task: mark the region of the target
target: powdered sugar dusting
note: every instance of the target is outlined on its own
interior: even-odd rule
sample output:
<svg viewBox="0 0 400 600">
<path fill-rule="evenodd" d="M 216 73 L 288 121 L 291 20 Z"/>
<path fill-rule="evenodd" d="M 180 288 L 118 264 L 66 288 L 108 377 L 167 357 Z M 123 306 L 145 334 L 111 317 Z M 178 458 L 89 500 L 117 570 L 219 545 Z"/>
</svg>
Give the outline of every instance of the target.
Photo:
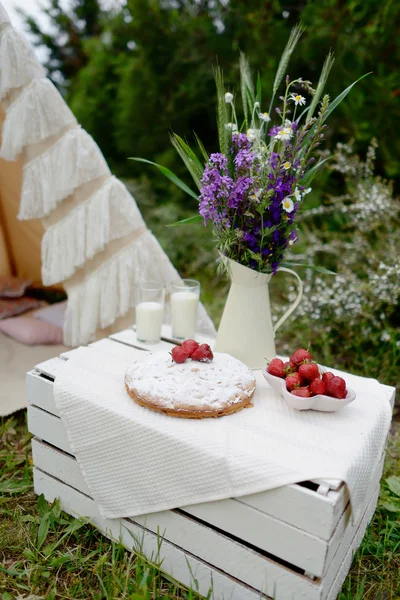
<svg viewBox="0 0 400 600">
<path fill-rule="evenodd" d="M 215 353 L 213 361 L 206 363 L 189 360 L 181 365 L 173 362 L 169 354 L 155 353 L 132 365 L 126 372 L 125 381 L 128 388 L 138 396 L 170 409 L 187 409 L 198 410 L 210 408 L 218 410 L 242 401 L 253 394 L 256 384 L 254 375 L 242 362 L 227 354 Z"/>
</svg>

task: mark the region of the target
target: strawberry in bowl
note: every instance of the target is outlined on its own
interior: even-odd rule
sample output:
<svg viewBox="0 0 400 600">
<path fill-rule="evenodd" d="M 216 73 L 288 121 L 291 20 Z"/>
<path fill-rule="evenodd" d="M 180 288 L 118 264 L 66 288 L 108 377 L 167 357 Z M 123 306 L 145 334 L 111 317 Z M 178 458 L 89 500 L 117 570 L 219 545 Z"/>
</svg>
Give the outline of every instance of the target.
<svg viewBox="0 0 400 600">
<path fill-rule="evenodd" d="M 306 410 L 310 409 L 328 412 L 339 410 L 353 401 L 356 396 L 354 391 L 347 388 L 345 379 L 330 372 L 326 372 L 313 360 L 309 351 L 301 348 L 295 351 L 290 358 L 290 360 L 285 362 L 277 357 L 271 360 L 263 371 L 264 378 L 278 394 L 282 395 L 290 406 L 298 410 Z"/>
</svg>

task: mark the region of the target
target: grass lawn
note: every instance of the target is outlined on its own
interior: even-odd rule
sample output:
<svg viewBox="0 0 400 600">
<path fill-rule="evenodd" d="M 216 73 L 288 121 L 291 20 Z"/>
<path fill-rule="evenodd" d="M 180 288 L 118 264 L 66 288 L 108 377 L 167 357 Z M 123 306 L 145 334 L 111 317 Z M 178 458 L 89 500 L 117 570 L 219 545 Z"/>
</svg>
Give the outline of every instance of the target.
<svg viewBox="0 0 400 600">
<path fill-rule="evenodd" d="M 35 496 L 32 487 L 32 464 L 30 450 L 30 435 L 27 431 L 25 413 L 22 411 L 11 417 L 0 421 L 0 600 L 24 599 L 29 600 L 77 599 L 82 600 L 117 600 L 195 599 L 200 597 L 192 590 L 184 590 L 159 572 L 157 565 L 124 550 L 121 546 L 106 539 L 93 527 L 64 514 L 56 503 L 50 507 L 44 500 Z M 391 436 L 387 453 L 379 506 L 357 554 L 339 597 L 340 600 L 394 600 L 400 598 L 400 478 L 386 479 L 400 473 L 400 429 Z"/>
</svg>

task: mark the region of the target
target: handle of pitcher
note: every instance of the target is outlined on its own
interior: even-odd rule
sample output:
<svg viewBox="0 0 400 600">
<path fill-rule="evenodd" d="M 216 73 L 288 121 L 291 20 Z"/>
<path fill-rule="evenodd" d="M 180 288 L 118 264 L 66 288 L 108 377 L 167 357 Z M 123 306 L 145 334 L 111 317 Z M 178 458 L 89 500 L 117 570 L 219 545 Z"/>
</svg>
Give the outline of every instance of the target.
<svg viewBox="0 0 400 600">
<path fill-rule="evenodd" d="M 278 321 L 275 325 L 273 329 L 274 335 L 278 329 L 283 323 L 292 313 L 297 307 L 301 300 L 303 293 L 303 284 L 298 274 L 294 271 L 285 267 L 279 267 L 278 271 L 286 272 L 292 275 L 297 279 L 298 285 L 298 294 L 294 302 Z"/>
</svg>

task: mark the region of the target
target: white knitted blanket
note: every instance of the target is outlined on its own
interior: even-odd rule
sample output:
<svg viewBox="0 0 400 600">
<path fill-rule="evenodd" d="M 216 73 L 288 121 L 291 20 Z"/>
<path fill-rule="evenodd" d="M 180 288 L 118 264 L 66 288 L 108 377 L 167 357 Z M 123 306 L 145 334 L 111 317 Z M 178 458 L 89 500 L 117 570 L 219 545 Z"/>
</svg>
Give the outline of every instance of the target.
<svg viewBox="0 0 400 600">
<path fill-rule="evenodd" d="M 391 406 L 379 383 L 375 380 L 345 374 L 348 385 L 357 392 L 356 401 L 334 414 L 311 411 L 298 412 L 290 408 L 283 399 L 275 394 L 258 371 L 254 407 L 223 418 L 198 420 L 178 419 L 154 412 L 135 404 L 124 388 L 125 369 L 144 354 L 127 347 L 127 357 L 108 354 L 92 348 L 79 348 L 60 370 L 55 381 L 54 394 L 72 448 L 87 484 L 103 516 L 109 518 L 133 516 L 264 491 L 288 484 L 316 478 L 338 479 L 346 482 L 350 493 L 353 519 L 357 519 L 366 494 L 371 475 L 383 451 L 391 419 Z"/>
</svg>

